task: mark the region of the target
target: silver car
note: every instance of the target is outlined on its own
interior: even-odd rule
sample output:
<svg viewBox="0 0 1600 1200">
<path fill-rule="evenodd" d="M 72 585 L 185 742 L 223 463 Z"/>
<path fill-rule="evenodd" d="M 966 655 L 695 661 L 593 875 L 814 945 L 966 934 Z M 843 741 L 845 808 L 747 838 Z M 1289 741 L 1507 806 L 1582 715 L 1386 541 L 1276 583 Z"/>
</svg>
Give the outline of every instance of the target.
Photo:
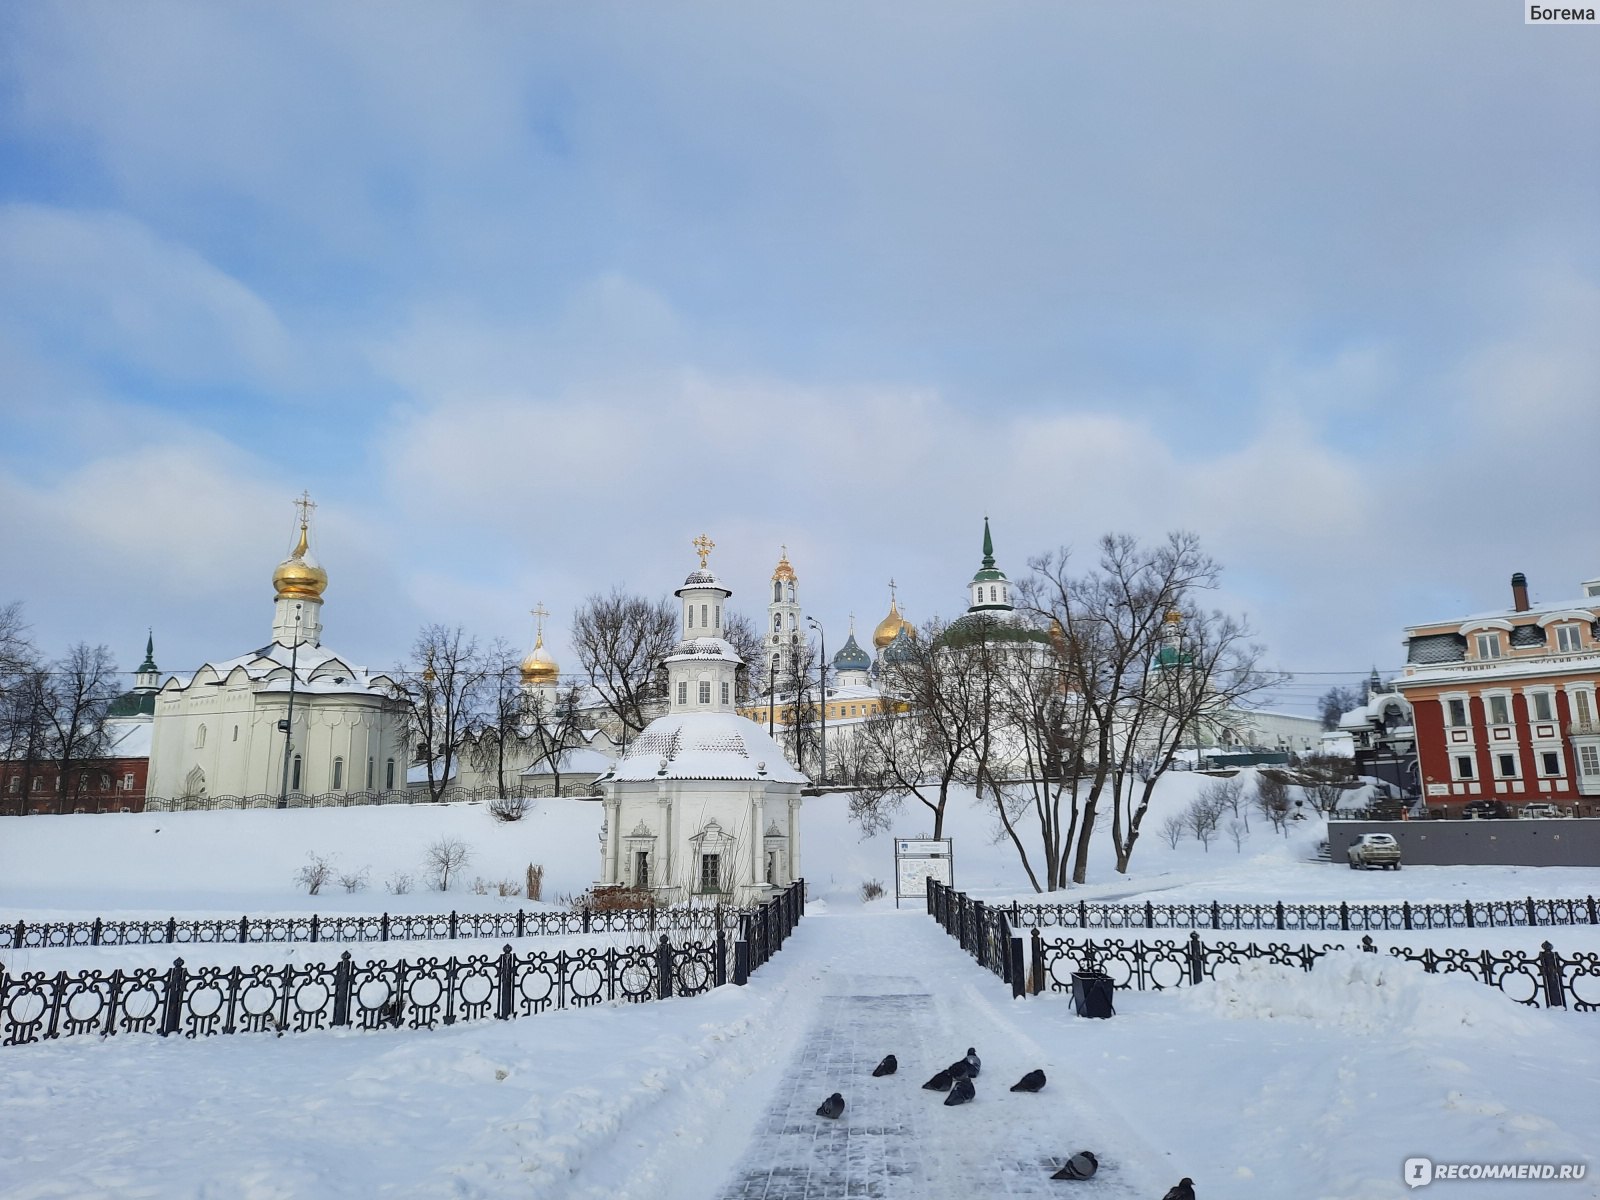
<svg viewBox="0 0 1600 1200">
<path fill-rule="evenodd" d="M 1349 847 L 1347 855 L 1351 869 L 1365 869 L 1375 867 L 1399 870 L 1401 866 L 1401 849 L 1393 835 L 1381 833 L 1367 833 L 1359 836 L 1358 840 Z"/>
</svg>

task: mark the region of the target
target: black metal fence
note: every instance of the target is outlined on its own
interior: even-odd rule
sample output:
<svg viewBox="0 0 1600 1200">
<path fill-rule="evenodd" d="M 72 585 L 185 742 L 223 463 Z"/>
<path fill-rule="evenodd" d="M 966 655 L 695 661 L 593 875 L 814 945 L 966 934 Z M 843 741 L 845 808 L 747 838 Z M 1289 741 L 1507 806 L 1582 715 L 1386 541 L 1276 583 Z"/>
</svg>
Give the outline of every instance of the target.
<svg viewBox="0 0 1600 1200">
<path fill-rule="evenodd" d="M 1179 929 L 1371 932 L 1439 929 L 1600 925 L 1600 902 L 1592 897 L 1541 899 L 1531 897 L 1493 901 L 1307 904 L 1262 903 L 1122 904 L 1088 901 L 1067 904 L 1012 903 L 1006 906 L 1012 928 L 1035 926 L 1086 929 Z"/>
<path fill-rule="evenodd" d="M 674 943 L 664 933 L 654 945 L 516 954 L 508 944 L 498 954 L 357 963 L 347 950 L 335 963 L 188 968 L 180 957 L 171 967 L 8 974 L 0 962 L 0 1045 L 17 1045 L 72 1036 L 150 1033 L 196 1037 L 249 1032 L 291 1033 L 330 1028 L 426 1028 L 488 1018 L 508 1019 L 613 1001 L 636 1002 L 699 994 L 730 981 L 741 985 L 779 950 L 804 913 L 805 883 L 798 881 L 768 902 L 739 913 L 736 940 L 720 927 L 709 940 Z"/>
<path fill-rule="evenodd" d="M 1182 941 L 1138 940 L 1134 941 L 1045 939 L 1036 925 L 1032 930 L 1024 968 L 1024 939 L 1015 930 L 1012 905 L 988 905 L 930 879 L 927 898 L 929 912 L 968 953 L 1010 985 L 1014 998 L 1047 991 L 1070 991 L 1073 971 L 1100 971 L 1111 975 L 1116 987 L 1160 990 L 1201 983 L 1228 969 L 1253 961 L 1298 966 L 1307 971 L 1328 952 L 1350 948 L 1342 944 L 1292 945 L 1281 943 L 1202 942 L 1197 931 Z M 1389 953 L 1437 974 L 1464 973 L 1526 1005 L 1589 1011 L 1600 1009 L 1600 953 L 1559 954 L 1547 940 L 1538 952 L 1390 947 Z M 1357 949 L 1378 953 L 1370 937 L 1362 938 Z"/>
<path fill-rule="evenodd" d="M 425 787 L 419 786 L 385 790 L 347 790 L 323 793 L 292 792 L 282 799 L 281 807 L 290 808 L 353 807 L 383 805 L 415 805 L 437 803 L 487 802 L 499 799 L 540 799 L 555 796 L 553 786 L 527 785 L 504 792 L 494 787 L 466 788 L 451 786 L 446 788 L 437 802 Z M 185 797 L 142 797 L 145 812 L 182 812 L 280 808 L 280 796 L 276 793 L 226 794 Z M 587 778 L 578 773 L 572 780 L 564 779 L 558 796 L 569 798 L 585 798 L 598 794 Z"/>
<path fill-rule="evenodd" d="M 451 912 L 443 914 L 354 914 L 269 917 L 244 915 L 236 918 L 201 919 L 107 920 L 32 922 L 20 920 L 0 926 L 0 945 L 16 949 L 173 944 L 335 943 L 517 938 L 603 932 L 650 933 L 709 933 L 736 928 L 752 907 L 714 906 L 670 906 L 620 909 L 584 908 L 551 911 Z"/>
</svg>

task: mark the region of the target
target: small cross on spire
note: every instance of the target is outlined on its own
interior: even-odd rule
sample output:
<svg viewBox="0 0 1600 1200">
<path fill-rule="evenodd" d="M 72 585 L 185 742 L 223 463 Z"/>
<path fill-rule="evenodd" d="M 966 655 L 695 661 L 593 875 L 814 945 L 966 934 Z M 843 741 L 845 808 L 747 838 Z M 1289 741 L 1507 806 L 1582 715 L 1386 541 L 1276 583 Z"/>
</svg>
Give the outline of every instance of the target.
<svg viewBox="0 0 1600 1200">
<path fill-rule="evenodd" d="M 308 525 L 311 512 L 316 506 L 309 496 L 308 491 L 303 491 L 302 496 L 296 499 L 294 503 L 298 511 L 300 523 L 303 529 Z"/>
<path fill-rule="evenodd" d="M 701 534 L 694 539 L 692 543 L 700 559 L 700 569 L 706 569 L 708 557 L 715 544 L 707 535 Z"/>
<path fill-rule="evenodd" d="M 530 614 L 536 618 L 537 627 L 536 632 L 542 639 L 542 630 L 543 620 L 549 615 L 548 611 L 543 605 L 541 600 L 530 610 Z"/>
<path fill-rule="evenodd" d="M 888 583 L 891 593 L 891 608 L 897 607 L 897 601 L 896 582 L 892 577 Z"/>
</svg>

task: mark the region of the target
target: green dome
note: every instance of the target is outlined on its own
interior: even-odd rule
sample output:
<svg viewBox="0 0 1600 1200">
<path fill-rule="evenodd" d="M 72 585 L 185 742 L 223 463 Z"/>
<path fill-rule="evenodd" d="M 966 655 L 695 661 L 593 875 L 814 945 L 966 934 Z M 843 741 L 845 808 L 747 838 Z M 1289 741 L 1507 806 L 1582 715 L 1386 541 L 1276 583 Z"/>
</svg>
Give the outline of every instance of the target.
<svg viewBox="0 0 1600 1200">
<path fill-rule="evenodd" d="M 852 630 L 845 644 L 832 659 L 832 666 L 835 671 L 868 671 L 871 667 L 871 658 L 859 647 Z"/>
</svg>

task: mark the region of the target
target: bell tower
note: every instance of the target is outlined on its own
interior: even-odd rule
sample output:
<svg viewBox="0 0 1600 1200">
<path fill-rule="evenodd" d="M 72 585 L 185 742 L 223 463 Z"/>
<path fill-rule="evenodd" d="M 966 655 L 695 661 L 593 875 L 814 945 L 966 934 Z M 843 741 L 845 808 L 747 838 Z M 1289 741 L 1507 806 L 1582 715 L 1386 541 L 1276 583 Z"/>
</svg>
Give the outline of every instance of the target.
<svg viewBox="0 0 1600 1200">
<path fill-rule="evenodd" d="M 800 637 L 799 624 L 801 613 L 797 598 L 797 577 L 783 545 L 773 576 L 765 639 L 766 651 L 764 684 L 770 685 L 775 673 L 779 684 L 793 672 L 797 647 Z"/>
</svg>

